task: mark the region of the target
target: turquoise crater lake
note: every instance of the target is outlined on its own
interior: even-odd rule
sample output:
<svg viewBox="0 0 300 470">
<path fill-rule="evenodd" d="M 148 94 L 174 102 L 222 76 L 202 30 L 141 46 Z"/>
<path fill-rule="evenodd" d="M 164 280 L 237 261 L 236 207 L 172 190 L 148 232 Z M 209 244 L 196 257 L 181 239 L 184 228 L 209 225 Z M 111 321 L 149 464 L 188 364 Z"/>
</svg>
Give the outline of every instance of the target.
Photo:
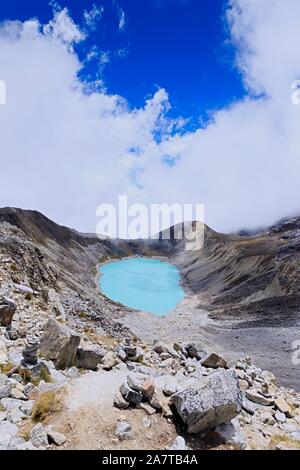
<svg viewBox="0 0 300 470">
<path fill-rule="evenodd" d="M 162 315 L 166 314 L 175 308 L 184 297 L 184 291 L 180 284 L 180 275 L 178 269 L 174 266 L 166 262 L 154 259 L 146 258 L 130 258 L 122 260 L 110 262 L 100 266 L 100 289 L 107 297 L 124 305 L 129 307 L 158 315 Z"/>
</svg>

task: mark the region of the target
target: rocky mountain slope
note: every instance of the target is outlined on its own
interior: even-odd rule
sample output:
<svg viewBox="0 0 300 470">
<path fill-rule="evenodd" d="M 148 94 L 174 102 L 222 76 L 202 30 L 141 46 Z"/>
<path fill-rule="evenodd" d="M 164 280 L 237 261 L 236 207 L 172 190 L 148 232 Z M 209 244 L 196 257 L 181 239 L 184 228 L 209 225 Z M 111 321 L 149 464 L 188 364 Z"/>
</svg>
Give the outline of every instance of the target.
<svg viewBox="0 0 300 470">
<path fill-rule="evenodd" d="M 86 235 L 56 224 L 38 212 L 4 208 L 0 214 L 0 449 L 26 449 L 54 447 L 71 448 L 195 448 L 300 448 L 300 396 L 289 387 L 299 385 L 297 369 L 291 362 L 291 340 L 300 339 L 299 318 L 299 258 L 300 218 L 286 220 L 253 236 L 221 235 L 205 226 L 205 242 L 202 250 L 186 251 L 182 240 L 140 240 L 136 241 L 100 240 L 93 235 Z M 182 306 L 168 317 L 155 319 L 149 314 L 133 311 L 106 298 L 99 290 L 97 284 L 97 263 L 131 255 L 164 256 L 179 267 L 187 294 Z M 262 369 L 269 367 L 289 389 L 278 386 L 273 374 Z M 253 365 L 249 358 L 238 360 L 244 352 L 258 360 L 258 367 Z M 174 235 L 181 227 L 176 227 L 170 232 Z M 191 230 L 193 225 L 187 224 L 184 230 Z"/>
</svg>

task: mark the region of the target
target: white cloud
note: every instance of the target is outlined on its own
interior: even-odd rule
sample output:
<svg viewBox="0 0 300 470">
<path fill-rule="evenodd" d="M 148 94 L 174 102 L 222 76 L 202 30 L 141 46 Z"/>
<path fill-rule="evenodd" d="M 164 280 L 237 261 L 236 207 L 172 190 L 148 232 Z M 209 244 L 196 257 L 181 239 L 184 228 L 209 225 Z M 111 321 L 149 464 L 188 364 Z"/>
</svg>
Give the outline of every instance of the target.
<svg viewBox="0 0 300 470">
<path fill-rule="evenodd" d="M 64 10 L 55 11 L 53 20 L 43 27 L 43 33 L 46 38 L 52 39 L 63 42 L 68 44 L 77 43 L 85 39 L 85 34 L 80 30 L 69 15 L 67 8 L 62 9 Z"/>
<path fill-rule="evenodd" d="M 110 61 L 110 52 L 108 51 L 103 51 L 102 53 L 101 51 L 100 58 L 100 64 L 103 65 L 107 65 Z"/>
<path fill-rule="evenodd" d="M 126 25 L 126 17 L 125 12 L 121 7 L 119 10 L 119 22 L 118 27 L 120 31 L 124 30 Z"/>
<path fill-rule="evenodd" d="M 206 204 L 206 221 L 216 229 L 225 230 L 268 223 L 280 217 L 299 210 L 299 140 L 300 106 L 293 105 L 291 99 L 291 83 L 300 76 L 299 44 L 300 30 L 297 26 L 300 10 L 299 0 L 231 0 L 232 8 L 229 17 L 232 40 L 237 50 L 237 64 L 251 93 L 264 93 L 268 98 L 250 98 L 215 113 L 212 123 L 204 129 L 183 133 L 181 120 L 174 121 L 167 119 L 166 114 L 170 106 L 166 91 L 159 89 L 155 95 L 147 100 L 143 108 L 132 110 L 122 97 L 109 95 L 104 89 L 103 82 L 82 84 L 77 77 L 82 65 L 72 47 L 73 44 L 84 39 L 84 34 L 69 16 L 67 10 L 56 11 L 54 18 L 48 25 L 42 26 L 36 19 L 25 22 L 7 22 L 0 27 L 0 79 L 6 83 L 8 103 L 0 108 L 1 173 L 0 204 L 38 209 L 60 222 L 82 230 L 94 231 L 97 223 L 95 216 L 96 206 L 102 202 L 113 202 L 121 194 L 127 193 L 133 202 L 194 202 Z M 172 166 L 166 164 L 174 159 L 176 164 Z"/>
<path fill-rule="evenodd" d="M 103 14 L 104 10 L 104 8 L 93 4 L 93 5 L 90 11 L 85 10 L 84 13 L 84 17 L 85 23 L 88 28 L 93 31 L 96 29 L 98 21 L 100 20 Z"/>
</svg>

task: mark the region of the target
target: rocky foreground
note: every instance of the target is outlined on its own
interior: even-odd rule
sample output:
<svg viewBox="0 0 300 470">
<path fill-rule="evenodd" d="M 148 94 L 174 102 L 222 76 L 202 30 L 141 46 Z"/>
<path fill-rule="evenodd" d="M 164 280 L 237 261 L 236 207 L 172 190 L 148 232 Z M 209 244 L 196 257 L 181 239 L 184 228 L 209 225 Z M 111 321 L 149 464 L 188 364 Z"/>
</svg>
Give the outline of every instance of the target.
<svg viewBox="0 0 300 470">
<path fill-rule="evenodd" d="M 58 296 L 55 297 L 56 307 L 62 312 L 59 317 L 38 310 L 39 295 L 24 286 L 18 286 L 17 303 L 4 297 L 0 298 L 0 450 L 24 450 L 69 448 L 76 428 L 80 426 L 76 417 L 70 426 L 61 431 L 65 416 L 68 412 L 68 398 L 81 381 L 91 376 L 111 383 L 111 398 L 103 411 L 103 418 L 112 416 L 113 420 L 107 428 L 107 436 L 98 436 L 98 448 L 134 448 L 137 437 L 141 448 L 152 448 L 148 430 L 160 434 L 163 419 L 172 443 L 167 439 L 155 443 L 154 448 L 189 449 L 300 449 L 300 394 L 277 386 L 275 376 L 252 365 L 250 358 L 243 358 L 229 368 L 225 359 L 212 352 L 203 351 L 201 345 L 194 343 L 168 345 L 155 340 L 151 347 L 132 337 L 127 337 L 122 341 L 103 336 L 91 340 L 91 335 L 79 334 L 67 326 Z M 135 430 L 135 413 L 143 413 L 144 436 L 139 425 Z M 90 404 L 85 402 L 80 412 L 88 414 Z M 31 319 L 32 308 L 25 308 L 33 302 L 36 315 Z M 88 432 L 93 433 L 92 420 Z"/>
</svg>

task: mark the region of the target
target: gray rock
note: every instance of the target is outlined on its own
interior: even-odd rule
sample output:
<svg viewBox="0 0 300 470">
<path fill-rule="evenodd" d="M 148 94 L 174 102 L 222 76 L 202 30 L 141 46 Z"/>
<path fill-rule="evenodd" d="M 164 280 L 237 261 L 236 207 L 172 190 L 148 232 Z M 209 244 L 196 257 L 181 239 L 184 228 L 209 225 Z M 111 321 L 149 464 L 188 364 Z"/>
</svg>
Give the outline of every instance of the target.
<svg viewBox="0 0 300 470">
<path fill-rule="evenodd" d="M 15 448 L 15 450 L 24 451 L 28 451 L 37 450 L 33 445 L 31 441 L 29 441 L 21 440 L 23 441 L 19 441 L 19 442 Z"/>
<path fill-rule="evenodd" d="M 34 294 L 34 293 L 33 289 L 23 284 L 16 284 L 15 282 L 14 286 L 14 290 L 21 293 L 30 294 Z"/>
<path fill-rule="evenodd" d="M 27 400 L 27 398 L 26 396 L 20 389 L 16 388 L 12 388 L 10 395 L 10 397 L 15 399 L 22 400 Z"/>
<path fill-rule="evenodd" d="M 133 362 L 139 362 L 139 363 L 143 361 L 144 355 L 143 349 L 139 347 L 137 347 L 136 350 L 136 354 L 133 356 L 129 356 L 128 359 L 129 360 Z"/>
<path fill-rule="evenodd" d="M 62 384 L 66 382 L 66 376 L 60 371 L 55 369 L 51 369 L 50 373 L 51 377 L 51 381 L 55 383 Z"/>
<path fill-rule="evenodd" d="M 162 390 L 163 388 L 163 393 L 167 396 L 171 396 L 180 391 L 181 391 L 182 387 L 174 382 L 169 382 L 164 384 Z"/>
<path fill-rule="evenodd" d="M 286 417 L 284 413 L 280 412 L 276 412 L 274 416 L 275 416 L 276 421 L 280 423 L 285 423 L 287 418 Z"/>
<path fill-rule="evenodd" d="M 224 423 L 216 427 L 215 431 L 223 441 L 223 442 L 228 444 L 233 445 L 243 450 L 247 447 L 247 443 L 245 437 L 242 432 L 240 425 L 237 418 L 235 418 L 229 423 Z"/>
<path fill-rule="evenodd" d="M 50 428 L 46 428 L 46 432 L 48 437 L 49 443 L 53 443 L 57 446 L 61 446 L 66 442 L 66 438 L 64 434 L 61 433 L 56 431 L 49 427 Z"/>
<path fill-rule="evenodd" d="M 18 427 L 14 424 L 7 421 L 2 421 L 4 422 L 0 422 L 0 450 L 8 450 L 11 439 L 17 435 L 18 431 Z"/>
<path fill-rule="evenodd" d="M 126 361 L 127 357 L 126 352 L 125 353 L 124 349 L 119 349 L 118 351 L 118 355 L 119 359 L 123 360 L 121 361 Z"/>
<path fill-rule="evenodd" d="M 70 379 L 74 379 L 80 377 L 80 373 L 76 366 L 72 366 L 71 368 L 67 370 L 66 375 L 66 377 Z"/>
<path fill-rule="evenodd" d="M 185 351 L 182 345 L 178 343 L 174 343 L 173 345 L 173 349 L 178 353 L 182 354 L 183 356 L 185 353 Z"/>
<path fill-rule="evenodd" d="M 120 390 L 120 391 L 125 400 L 130 403 L 135 405 L 139 405 L 142 401 L 142 393 L 140 392 L 138 392 L 130 388 L 127 382 L 125 382 L 121 385 Z"/>
<path fill-rule="evenodd" d="M 25 394 L 28 399 L 33 393 L 38 392 L 38 388 L 33 384 L 29 382 L 29 383 L 24 386 L 24 394 Z"/>
<path fill-rule="evenodd" d="M 168 348 L 164 343 L 160 342 L 156 342 L 153 347 L 153 349 L 156 353 L 160 354 L 164 353 L 168 353 Z"/>
<path fill-rule="evenodd" d="M 297 431 L 291 432 L 291 436 L 293 440 L 294 438 L 294 440 L 299 442 L 300 444 L 300 433 L 299 428 Z"/>
<path fill-rule="evenodd" d="M 19 447 L 24 445 L 24 443 L 26 443 L 25 439 L 19 436 L 14 436 L 10 441 L 8 448 L 8 450 L 19 450 Z"/>
<path fill-rule="evenodd" d="M 260 415 L 260 420 L 265 424 L 272 426 L 276 423 L 276 421 L 273 416 L 271 412 L 265 411 L 267 412 L 262 412 Z"/>
<path fill-rule="evenodd" d="M 2 374 L 0 374 L 0 399 L 6 398 L 10 395 L 12 387 L 10 380 L 8 379 L 6 375 Z"/>
<path fill-rule="evenodd" d="M 103 369 L 108 371 L 110 370 L 118 364 L 118 361 L 116 356 L 115 353 L 114 353 L 110 351 L 110 352 L 107 353 L 102 360 L 102 365 Z"/>
<path fill-rule="evenodd" d="M 41 339 L 40 350 L 41 355 L 46 359 L 53 361 L 58 369 L 65 369 L 75 365 L 78 346 L 80 341 L 80 337 L 77 333 L 73 332 L 66 327 L 61 325 L 58 321 L 53 318 L 50 318 L 45 328 L 44 333 Z"/>
<path fill-rule="evenodd" d="M 246 398 L 254 403 L 266 406 L 271 406 L 273 403 L 274 405 L 274 400 L 272 398 L 266 397 L 261 394 L 257 391 L 252 389 L 253 390 L 246 390 L 245 393 Z"/>
<path fill-rule="evenodd" d="M 193 342 L 194 343 L 188 343 L 184 345 L 185 347 L 186 352 L 189 357 L 198 359 L 199 360 L 200 360 L 207 356 L 207 354 L 206 352 L 202 350 L 201 345 L 198 344 Z"/>
<path fill-rule="evenodd" d="M 193 387 L 173 395 L 170 399 L 176 408 L 178 413 L 188 428 L 188 432 L 193 433 L 198 433 L 204 430 L 213 428 L 221 424 L 228 422 L 240 413 L 242 404 L 242 396 L 239 387 L 238 380 L 233 370 L 220 370 L 202 379 Z"/>
<path fill-rule="evenodd" d="M 165 352 L 163 353 L 161 353 L 160 356 L 161 360 L 165 361 L 166 360 L 171 358 L 171 355 L 169 353 Z"/>
<path fill-rule="evenodd" d="M 166 412 L 168 407 L 169 401 L 163 394 L 163 392 L 159 389 L 157 388 L 149 401 L 150 405 L 155 409 L 159 411 Z"/>
<path fill-rule="evenodd" d="M 20 423 L 26 417 L 25 414 L 19 409 L 17 408 L 8 413 L 7 418 L 7 420 L 14 424 Z"/>
<path fill-rule="evenodd" d="M 139 377 L 135 374 L 131 374 L 127 376 L 127 382 L 130 388 L 138 392 L 142 392 L 143 386 L 143 377 Z"/>
<path fill-rule="evenodd" d="M 48 446 L 48 440 L 47 433 L 44 427 L 41 423 L 39 423 L 32 428 L 30 436 L 31 441 L 34 447 L 38 448 L 40 447 L 44 447 Z"/>
<path fill-rule="evenodd" d="M 152 422 L 150 417 L 148 416 L 146 417 L 144 417 L 143 420 L 143 424 L 146 429 L 149 429 L 151 426 Z"/>
<path fill-rule="evenodd" d="M 34 404 L 34 402 L 33 400 L 29 400 L 25 402 L 21 402 L 20 407 L 21 411 L 28 417 L 31 415 Z"/>
<path fill-rule="evenodd" d="M 128 345 L 124 345 L 122 349 L 123 349 L 125 353 L 127 358 L 129 359 L 136 356 L 137 352 L 137 348 L 134 346 Z"/>
<path fill-rule="evenodd" d="M 129 402 L 126 401 L 123 396 L 120 392 L 117 392 L 114 398 L 114 405 L 116 408 L 123 409 L 127 409 L 129 406 Z"/>
<path fill-rule="evenodd" d="M 282 397 L 278 397 L 280 398 L 275 399 L 275 406 L 278 411 L 285 414 L 287 417 L 291 418 L 292 416 L 292 411 L 290 406 Z"/>
<path fill-rule="evenodd" d="M 9 362 L 10 362 L 15 366 L 19 366 L 23 359 L 22 353 L 14 350 L 10 350 L 8 354 L 9 354 Z"/>
<path fill-rule="evenodd" d="M 133 436 L 132 427 L 129 423 L 125 421 L 121 421 L 120 423 L 119 421 L 116 427 L 116 434 L 119 439 L 119 440 L 123 441 L 124 440 L 128 440 L 132 438 Z"/>
<path fill-rule="evenodd" d="M 1 408 L 8 412 L 9 412 L 15 409 L 19 409 L 24 402 L 20 401 L 22 400 L 17 400 L 10 398 L 4 398 L 0 400 L 1 406 Z"/>
<path fill-rule="evenodd" d="M 217 369 L 218 368 L 226 368 L 227 366 L 227 361 L 215 353 L 212 353 L 208 355 L 208 356 L 201 360 L 201 365 L 205 367 Z"/>
<path fill-rule="evenodd" d="M 149 415 L 151 416 L 152 415 L 156 413 L 156 409 L 153 408 L 150 404 L 142 402 L 138 407 L 139 408 L 143 410 Z"/>
<path fill-rule="evenodd" d="M 9 327 L 11 327 L 10 326 L 12 322 L 13 316 L 16 310 L 16 305 L 14 301 L 5 297 L 1 297 L 0 300 L 0 326 Z"/>
<path fill-rule="evenodd" d="M 105 351 L 100 348 L 99 346 L 95 345 L 91 345 L 91 346 L 84 348 L 79 348 L 77 352 L 77 360 L 76 364 L 78 368 L 81 368 L 89 370 L 96 370 L 98 366 L 101 362 L 105 355 Z"/>
<path fill-rule="evenodd" d="M 165 357 L 163 356 L 167 354 L 170 356 L 174 358 L 179 358 L 181 357 L 179 353 L 172 347 L 169 346 L 161 342 L 156 342 L 153 347 L 153 349 L 156 353 L 160 354 L 162 359 Z"/>
<path fill-rule="evenodd" d="M 176 450 L 181 451 L 186 450 L 186 444 L 185 439 L 181 436 L 177 436 L 172 445 L 169 449 L 170 450 Z"/>
<path fill-rule="evenodd" d="M 268 371 L 263 371 L 261 374 L 261 378 L 266 382 L 270 384 L 276 385 L 276 379 L 273 373 Z"/>
<path fill-rule="evenodd" d="M 14 373 L 12 375 L 11 373 L 11 378 L 13 379 L 20 384 L 21 384 L 23 380 L 21 376 L 19 375 L 21 374 Z"/>
<path fill-rule="evenodd" d="M 258 410 L 266 410 L 266 407 L 263 405 L 258 404 L 253 402 L 249 400 L 244 396 L 243 398 L 242 405 L 243 409 L 248 413 L 251 415 L 255 415 L 253 414 Z"/>
</svg>

